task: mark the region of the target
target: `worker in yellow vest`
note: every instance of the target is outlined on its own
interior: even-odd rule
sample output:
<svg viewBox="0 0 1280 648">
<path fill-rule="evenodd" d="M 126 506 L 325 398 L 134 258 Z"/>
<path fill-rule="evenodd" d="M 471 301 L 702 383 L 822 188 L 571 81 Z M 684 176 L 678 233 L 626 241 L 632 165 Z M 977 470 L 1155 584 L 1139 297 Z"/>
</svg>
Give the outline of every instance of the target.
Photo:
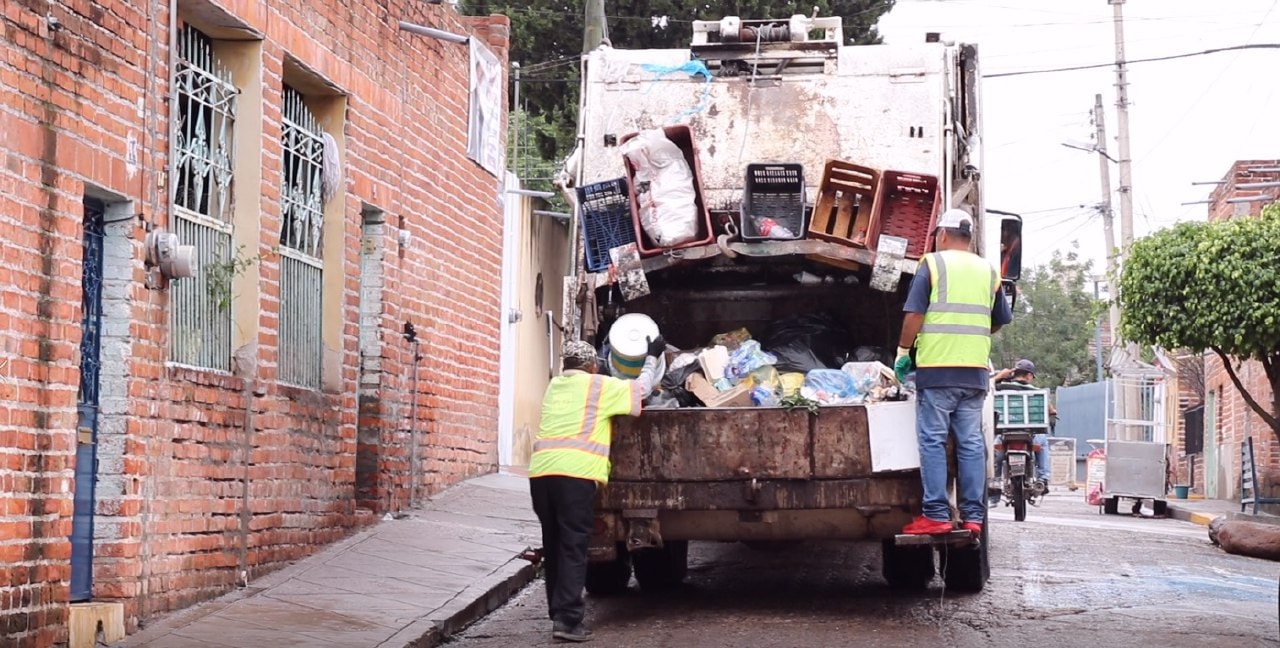
<svg viewBox="0 0 1280 648">
<path fill-rule="evenodd" d="M 541 523 L 547 599 L 554 639 L 577 642 L 588 641 L 593 633 L 584 625 L 585 609 L 583 594 L 586 579 L 588 540 L 594 523 L 593 506 L 597 486 L 608 482 L 612 417 L 619 415 L 640 416 L 643 401 L 658 382 L 658 359 L 666 349 L 662 337 L 649 341 L 648 355 L 636 380 L 624 380 L 598 374 L 598 360 L 594 347 L 585 341 L 570 341 L 563 346 L 563 374 L 552 379 L 544 395 L 539 432 L 534 443 L 529 470 L 532 505 Z"/>
<path fill-rule="evenodd" d="M 923 256 L 907 297 L 895 368 L 898 379 L 903 382 L 915 364 L 917 396 L 917 434 L 923 490 L 921 515 L 904 527 L 903 533 L 920 535 L 947 534 L 954 529 L 947 489 L 946 443 L 949 432 L 955 435 L 958 503 L 963 528 L 979 535 L 986 518 L 986 447 L 982 429 L 982 408 L 990 382 L 989 363 L 992 334 L 1013 320 L 1011 310 L 1000 290 L 1000 276 L 990 263 L 970 251 L 973 218 L 961 209 L 949 209 L 938 218 L 934 252 Z M 910 354 L 913 346 L 917 348 L 914 363 Z"/>
</svg>

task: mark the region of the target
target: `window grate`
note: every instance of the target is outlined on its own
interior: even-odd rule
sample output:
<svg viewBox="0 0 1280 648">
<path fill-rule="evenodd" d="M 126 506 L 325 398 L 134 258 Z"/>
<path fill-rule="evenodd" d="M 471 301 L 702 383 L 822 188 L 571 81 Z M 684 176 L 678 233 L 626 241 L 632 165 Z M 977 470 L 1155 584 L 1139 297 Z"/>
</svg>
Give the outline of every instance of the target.
<svg viewBox="0 0 1280 648">
<path fill-rule="evenodd" d="M 317 120 L 305 104 L 303 95 L 286 85 L 283 96 L 283 158 L 282 215 L 283 221 L 281 244 L 313 257 L 319 258 L 323 220 L 322 179 L 324 142 Z"/>
<path fill-rule="evenodd" d="M 322 179 L 324 143 L 317 119 L 304 102 L 304 95 L 286 85 L 283 94 L 282 163 L 282 204 L 280 306 L 280 349 L 279 376 L 281 381 L 302 387 L 319 388 L 321 383 L 323 341 L 321 335 L 323 266 L 321 256 L 323 218 Z"/>
<path fill-rule="evenodd" d="M 179 35 L 177 64 L 174 77 L 176 97 L 176 134 L 172 151 L 175 161 L 172 229 L 183 243 L 195 246 L 199 271 L 196 277 L 174 281 L 170 296 L 170 360 L 177 363 L 224 371 L 230 370 L 231 322 L 231 286 L 225 270 L 232 262 L 233 131 L 238 93 L 231 74 L 214 53 L 212 40 L 188 24 Z"/>
</svg>

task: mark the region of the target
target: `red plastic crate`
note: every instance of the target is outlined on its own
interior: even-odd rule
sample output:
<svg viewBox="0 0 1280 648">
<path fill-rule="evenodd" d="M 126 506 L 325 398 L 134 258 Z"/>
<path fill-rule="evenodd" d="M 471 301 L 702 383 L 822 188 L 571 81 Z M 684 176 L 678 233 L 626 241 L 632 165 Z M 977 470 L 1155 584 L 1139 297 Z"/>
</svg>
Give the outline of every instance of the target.
<svg viewBox="0 0 1280 648">
<path fill-rule="evenodd" d="M 715 234 L 712 228 L 710 214 L 703 195 L 702 178 L 696 143 L 691 130 L 686 124 L 663 127 L 664 134 L 683 152 L 693 174 L 695 193 L 695 205 L 699 215 L 698 232 L 694 239 L 685 243 L 669 247 L 658 246 L 644 231 L 640 221 L 635 178 L 635 167 L 624 157 L 632 215 L 638 250 L 641 256 L 649 257 L 658 255 L 667 250 L 681 249 L 709 244 L 715 242 Z M 637 136 L 638 132 L 622 136 L 618 141 L 619 145 Z"/>
<path fill-rule="evenodd" d="M 941 195 L 937 176 L 887 170 L 882 173 L 876 213 L 873 217 L 867 240 L 869 249 L 876 249 L 881 234 L 905 238 L 908 242 L 905 257 L 917 259 L 931 249 L 931 237 L 939 212 Z"/>
</svg>

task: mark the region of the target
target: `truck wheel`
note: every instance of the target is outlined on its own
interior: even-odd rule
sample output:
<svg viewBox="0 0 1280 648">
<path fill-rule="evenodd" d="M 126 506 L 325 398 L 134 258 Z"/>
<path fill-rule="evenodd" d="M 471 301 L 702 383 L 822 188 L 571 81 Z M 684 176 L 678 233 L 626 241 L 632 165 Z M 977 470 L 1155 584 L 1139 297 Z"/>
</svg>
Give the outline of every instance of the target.
<svg viewBox="0 0 1280 648">
<path fill-rule="evenodd" d="M 891 588 L 905 590 L 923 590 L 929 583 L 935 574 L 935 567 L 932 546 L 897 546 L 892 539 L 883 539 L 882 544 L 882 574 Z"/>
<path fill-rule="evenodd" d="M 953 590 L 968 592 L 981 592 L 990 576 L 989 549 L 989 530 L 990 520 L 983 524 L 978 546 L 963 546 L 945 545 L 939 548 L 941 572 L 947 587 Z"/>
<path fill-rule="evenodd" d="M 638 551 L 631 555 L 636 577 L 642 591 L 647 592 L 659 592 L 668 591 L 677 587 L 683 582 L 687 574 L 688 541 L 666 541 L 663 548 Z"/>
<path fill-rule="evenodd" d="M 1103 510 L 1104 514 L 1113 515 L 1118 514 L 1119 498 L 1117 497 L 1111 497 L 1104 500 Z"/>
<path fill-rule="evenodd" d="M 632 569 L 631 559 L 627 552 L 623 543 L 618 543 L 617 552 L 618 558 L 613 561 L 605 562 L 588 562 L 585 586 L 587 592 L 594 596 L 612 596 L 620 594 L 626 591 L 631 577 Z"/>
<path fill-rule="evenodd" d="M 1014 517 L 1015 521 L 1025 521 L 1027 508 L 1025 476 L 1016 476 L 1012 478 L 1012 503 L 1014 510 Z"/>
</svg>

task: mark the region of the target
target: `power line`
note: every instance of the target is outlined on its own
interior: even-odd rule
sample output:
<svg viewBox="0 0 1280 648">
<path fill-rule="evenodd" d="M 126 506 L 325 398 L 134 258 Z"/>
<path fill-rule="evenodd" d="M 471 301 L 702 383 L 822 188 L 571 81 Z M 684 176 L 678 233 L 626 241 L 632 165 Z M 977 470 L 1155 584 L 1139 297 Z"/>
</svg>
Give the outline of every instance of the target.
<svg viewBox="0 0 1280 648">
<path fill-rule="evenodd" d="M 1209 49 L 1201 51 L 1181 54 L 1123 61 L 1126 65 L 1140 63 L 1163 61 L 1194 57 L 1223 52 L 1251 49 L 1280 49 L 1280 43 L 1266 43 L 1262 44 L 1249 44 Z M 1065 67 L 989 74 L 984 74 L 982 78 L 996 78 L 1094 69 L 1109 68 L 1116 66 L 1115 62 L 1108 63 Z"/>
</svg>

